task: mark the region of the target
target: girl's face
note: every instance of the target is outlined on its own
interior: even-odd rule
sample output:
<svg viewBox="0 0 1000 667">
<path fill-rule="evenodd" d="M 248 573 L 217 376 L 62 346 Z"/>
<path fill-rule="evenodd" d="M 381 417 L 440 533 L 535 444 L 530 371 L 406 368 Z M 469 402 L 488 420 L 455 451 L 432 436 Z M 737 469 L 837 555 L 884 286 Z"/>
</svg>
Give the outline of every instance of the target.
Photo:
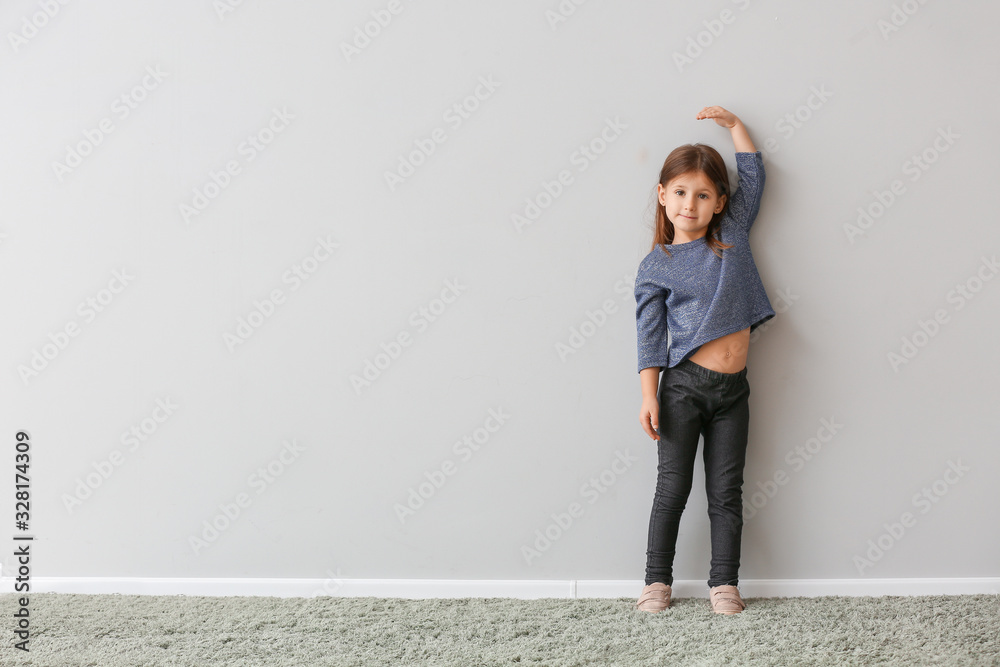
<svg viewBox="0 0 1000 667">
<path fill-rule="evenodd" d="M 723 209 L 725 202 L 725 195 L 720 197 L 714 184 L 703 171 L 682 174 L 669 181 L 666 187 L 658 184 L 658 196 L 660 204 L 664 206 L 667 217 L 674 226 L 675 232 L 674 243 L 682 243 L 704 237 L 713 216 Z"/>
</svg>

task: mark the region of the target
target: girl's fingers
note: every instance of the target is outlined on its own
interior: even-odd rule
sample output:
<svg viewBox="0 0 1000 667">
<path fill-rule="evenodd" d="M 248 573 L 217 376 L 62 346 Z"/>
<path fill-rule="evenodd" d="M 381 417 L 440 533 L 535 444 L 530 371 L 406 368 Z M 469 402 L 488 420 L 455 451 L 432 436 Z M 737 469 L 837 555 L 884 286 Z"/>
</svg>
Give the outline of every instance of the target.
<svg viewBox="0 0 1000 667">
<path fill-rule="evenodd" d="M 651 419 L 649 415 L 644 415 L 641 419 L 641 423 L 644 431 L 654 440 L 658 440 L 658 435 L 656 432 L 658 428 L 657 426 L 651 423 Z"/>
</svg>

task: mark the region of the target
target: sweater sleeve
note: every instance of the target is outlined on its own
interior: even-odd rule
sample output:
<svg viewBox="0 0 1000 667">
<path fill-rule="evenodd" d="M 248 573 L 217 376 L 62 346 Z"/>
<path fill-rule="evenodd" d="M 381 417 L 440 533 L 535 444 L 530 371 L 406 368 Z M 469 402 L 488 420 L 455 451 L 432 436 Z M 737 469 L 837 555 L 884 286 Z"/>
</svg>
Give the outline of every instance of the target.
<svg viewBox="0 0 1000 667">
<path fill-rule="evenodd" d="M 747 152 L 736 152 L 736 161 L 739 181 L 730 198 L 728 216 L 737 226 L 748 232 L 756 218 L 758 211 L 765 181 L 765 173 L 761 151 L 753 153 Z"/>
<path fill-rule="evenodd" d="M 652 281 L 640 267 L 635 286 L 638 363 L 638 372 L 649 367 L 667 367 L 668 339 L 667 314 L 666 299 L 668 290 Z"/>
</svg>

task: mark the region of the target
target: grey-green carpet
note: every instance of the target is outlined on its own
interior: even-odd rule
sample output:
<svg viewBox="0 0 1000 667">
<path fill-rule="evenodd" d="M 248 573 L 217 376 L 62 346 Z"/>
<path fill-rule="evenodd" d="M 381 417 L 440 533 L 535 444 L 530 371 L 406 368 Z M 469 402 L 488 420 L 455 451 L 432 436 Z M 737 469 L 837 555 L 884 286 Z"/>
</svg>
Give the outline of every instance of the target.
<svg viewBox="0 0 1000 667">
<path fill-rule="evenodd" d="M 730 617 L 711 614 L 706 598 L 675 599 L 670 609 L 655 615 L 634 610 L 634 599 L 414 599 L 316 597 L 312 598 L 93 595 L 47 593 L 30 595 L 30 653 L 12 648 L 16 594 L 0 594 L 0 615 L 4 620 L 0 660 L 3 665 L 86 666 L 109 667 L 145 665 L 252 666 L 301 665 L 543 665 L 548 666 L 631 665 L 1000 665 L 1000 599 L 997 595 L 894 597 L 747 598 L 747 610 Z"/>
</svg>

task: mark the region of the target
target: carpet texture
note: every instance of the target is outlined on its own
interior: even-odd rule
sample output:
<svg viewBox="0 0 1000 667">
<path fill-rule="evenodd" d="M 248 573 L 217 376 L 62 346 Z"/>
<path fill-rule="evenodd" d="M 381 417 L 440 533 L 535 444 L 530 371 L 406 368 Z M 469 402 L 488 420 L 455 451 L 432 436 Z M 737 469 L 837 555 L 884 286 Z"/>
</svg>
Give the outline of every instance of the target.
<svg viewBox="0 0 1000 667">
<path fill-rule="evenodd" d="M 675 599 L 667 611 L 655 614 L 634 610 L 634 599 L 413 599 L 314 597 L 310 598 L 93 595 L 47 593 L 30 595 L 31 641 L 29 654 L 12 648 L 16 594 L 0 594 L 4 639 L 0 648 L 0 664 L 56 667 L 161 665 L 240 666 L 315 665 L 369 666 L 374 665 L 539 665 L 558 667 L 605 665 L 1000 665 L 1000 598 L 994 595 L 895 597 L 748 598 L 746 611 L 729 617 L 712 614 L 705 598 Z"/>
</svg>

